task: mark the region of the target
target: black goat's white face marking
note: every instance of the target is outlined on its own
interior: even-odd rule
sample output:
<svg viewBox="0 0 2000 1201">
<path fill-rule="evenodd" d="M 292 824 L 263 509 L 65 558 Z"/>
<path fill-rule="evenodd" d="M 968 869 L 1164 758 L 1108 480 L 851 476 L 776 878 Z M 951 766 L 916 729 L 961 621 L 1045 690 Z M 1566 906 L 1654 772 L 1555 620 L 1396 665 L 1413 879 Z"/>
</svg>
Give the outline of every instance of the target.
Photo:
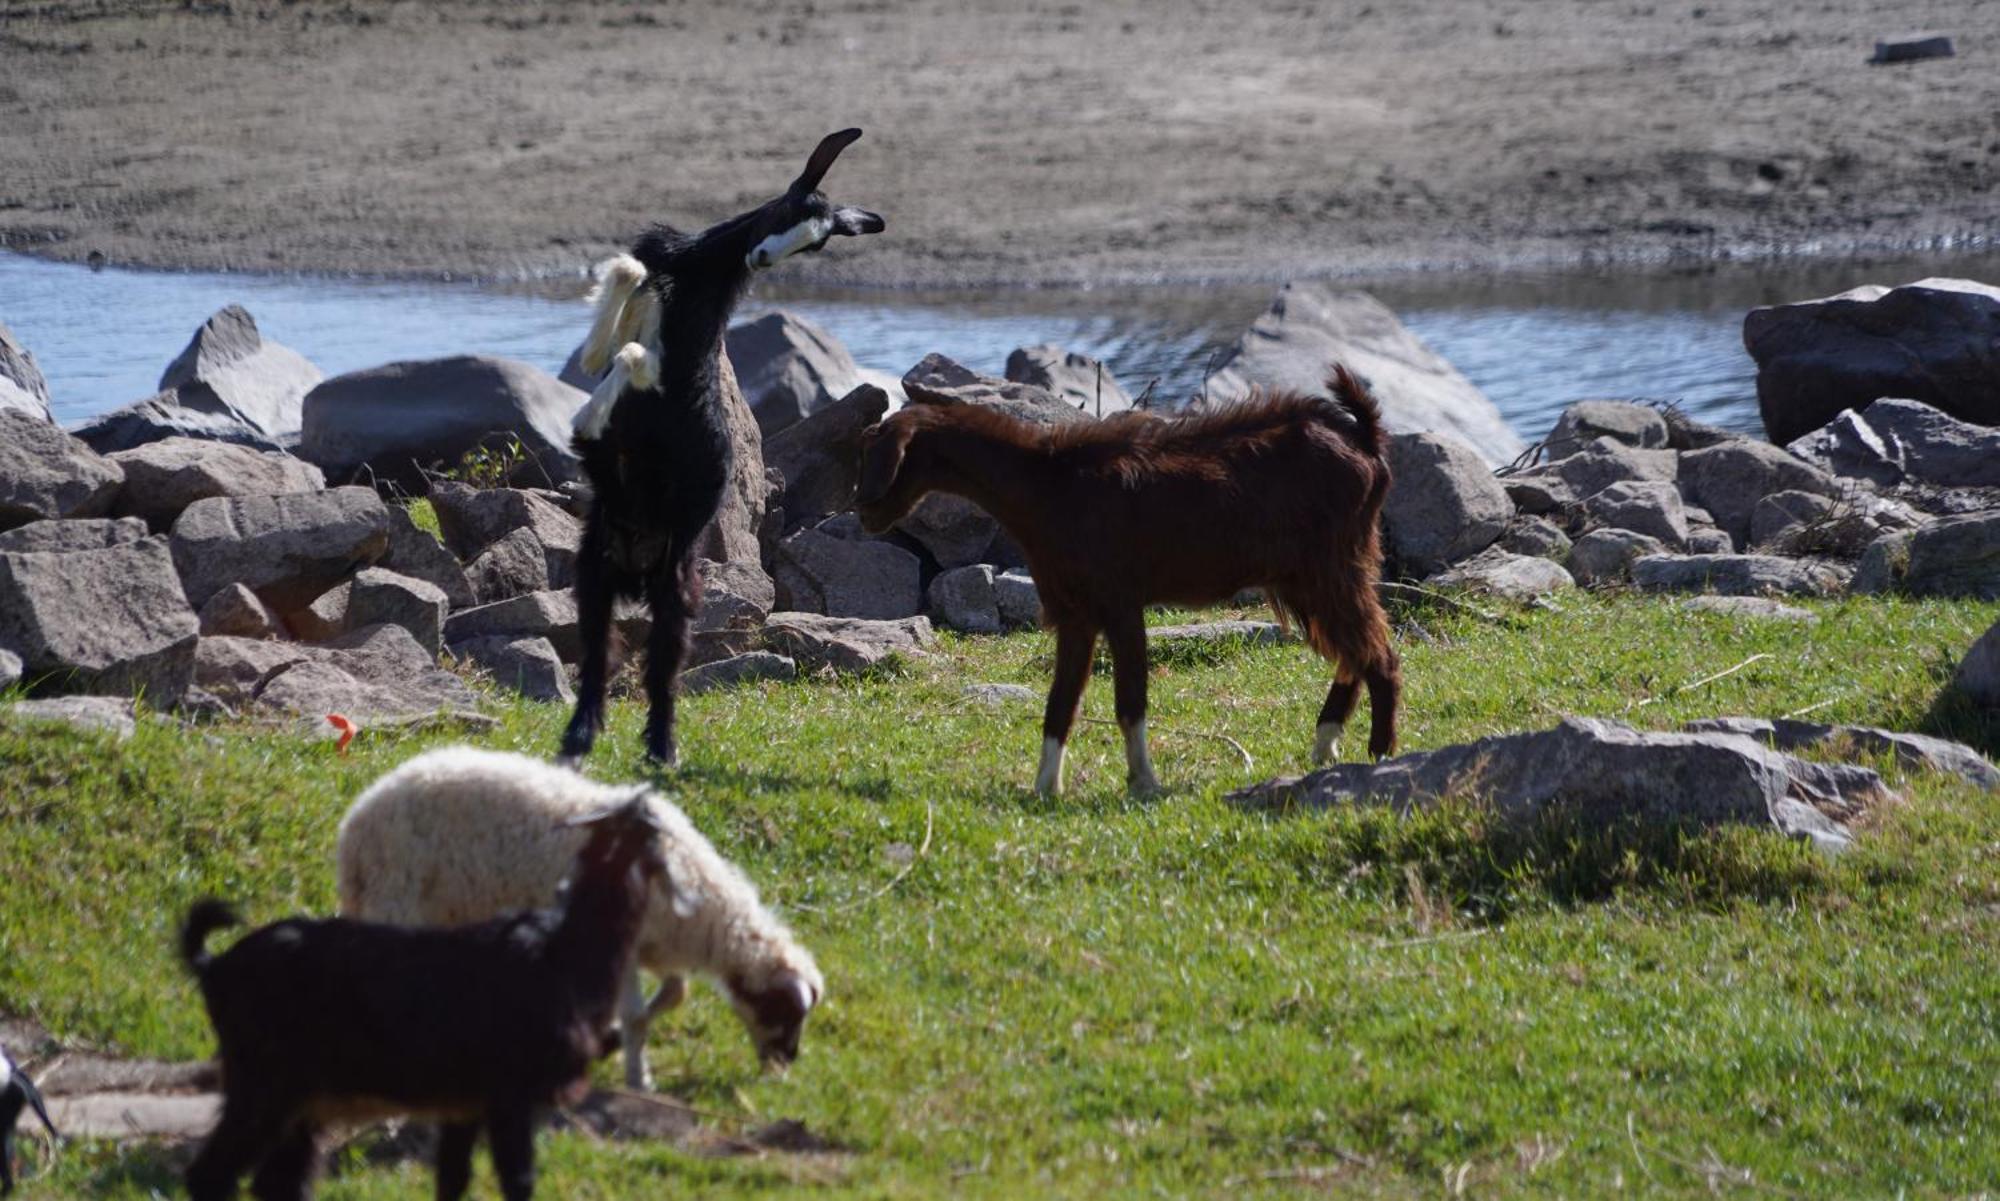
<svg viewBox="0 0 2000 1201">
<path fill-rule="evenodd" d="M 823 245 L 832 232 L 833 223 L 828 216 L 813 216 L 805 219 L 789 228 L 767 236 L 749 252 L 745 263 L 753 269 L 768 268 L 784 258 L 801 251 Z"/>
</svg>

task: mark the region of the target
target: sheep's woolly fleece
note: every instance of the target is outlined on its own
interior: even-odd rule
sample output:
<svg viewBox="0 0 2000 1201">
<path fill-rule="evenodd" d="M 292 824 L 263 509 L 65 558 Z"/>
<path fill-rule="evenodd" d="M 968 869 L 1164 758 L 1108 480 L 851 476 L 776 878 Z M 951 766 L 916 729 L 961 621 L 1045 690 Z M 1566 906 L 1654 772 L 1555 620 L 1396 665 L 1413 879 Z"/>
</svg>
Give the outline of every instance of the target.
<svg viewBox="0 0 2000 1201">
<path fill-rule="evenodd" d="M 629 798 L 638 786 L 604 784 L 526 755 L 450 746 L 415 757 L 372 784 L 353 804 L 340 827 L 337 856 L 341 911 L 349 916 L 405 924 L 463 924 L 518 909 L 550 905 L 585 835 L 579 830 L 557 828 L 558 822 Z M 637 946 L 638 963 L 656 975 L 691 973 L 733 980 L 752 991 L 764 989 L 778 971 L 791 971 L 823 993 L 822 978 L 810 954 L 761 902 L 755 886 L 702 835 L 675 804 L 656 794 L 648 794 L 662 827 L 661 850 L 669 871 L 650 901 Z"/>
</svg>

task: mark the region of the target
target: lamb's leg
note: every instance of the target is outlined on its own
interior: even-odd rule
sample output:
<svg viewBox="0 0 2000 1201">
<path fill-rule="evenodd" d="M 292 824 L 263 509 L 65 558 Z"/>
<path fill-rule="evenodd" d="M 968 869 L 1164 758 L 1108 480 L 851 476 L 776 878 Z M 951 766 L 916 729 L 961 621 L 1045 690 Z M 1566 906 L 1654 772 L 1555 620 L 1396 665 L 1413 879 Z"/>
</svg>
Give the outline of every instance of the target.
<svg viewBox="0 0 2000 1201">
<path fill-rule="evenodd" d="M 1146 732 L 1148 651 L 1142 611 L 1121 614 L 1106 625 L 1106 637 L 1113 658 L 1115 689 L 1115 713 L 1124 738 L 1128 772 L 1128 789 L 1134 793 L 1147 794 L 1159 791 L 1160 787 L 1150 756 Z"/>
<path fill-rule="evenodd" d="M 300 1121 L 278 1143 L 258 1167 L 252 1179 L 251 1192 L 260 1201 L 303 1201 L 311 1195 L 311 1183 L 317 1157 L 316 1130 L 310 1122 Z"/>
<path fill-rule="evenodd" d="M 1054 676 L 1045 709 L 1042 754 L 1035 787 L 1037 792 L 1046 796 L 1058 795 L 1062 792 L 1065 744 L 1078 710 L 1096 640 L 1096 628 L 1084 622 L 1063 622 L 1057 627 L 1057 652 Z"/>
<path fill-rule="evenodd" d="M 677 680 L 688 649 L 689 601 L 686 592 L 690 562 L 676 557 L 648 580 L 648 595 L 653 621 L 646 666 L 646 680 L 649 708 L 646 736 L 647 754 L 652 760 L 670 768 L 678 766 L 679 759 L 675 730 Z"/>
<path fill-rule="evenodd" d="M 641 984 L 636 964 L 629 971 L 623 988 L 620 1021 L 626 1083 L 629 1088 L 652 1091 L 654 1084 L 645 1055 L 648 1027 L 651 1016 Z"/>
<path fill-rule="evenodd" d="M 575 765 L 589 752 L 603 723 L 610 628 L 614 597 L 608 551 L 608 527 L 600 508 L 594 508 L 589 517 L 576 561 L 575 593 L 582 653 L 575 711 L 564 735 L 558 760 Z"/>
<path fill-rule="evenodd" d="M 533 1110 L 527 1103 L 494 1102 L 488 1114 L 489 1150 L 505 1201 L 531 1201 L 534 1183 Z"/>
<path fill-rule="evenodd" d="M 460 1201 L 468 1188 L 472 1172 L 472 1157 L 478 1129 L 475 1123 L 446 1123 L 439 1127 L 435 1159 L 435 1201 Z"/>
</svg>

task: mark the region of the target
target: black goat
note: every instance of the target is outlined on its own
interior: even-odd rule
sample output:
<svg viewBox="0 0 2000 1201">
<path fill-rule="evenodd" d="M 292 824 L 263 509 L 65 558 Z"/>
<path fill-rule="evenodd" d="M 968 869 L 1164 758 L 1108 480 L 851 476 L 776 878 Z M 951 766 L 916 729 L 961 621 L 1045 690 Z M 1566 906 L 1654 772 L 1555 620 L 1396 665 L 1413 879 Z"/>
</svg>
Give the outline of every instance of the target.
<svg viewBox="0 0 2000 1201">
<path fill-rule="evenodd" d="M 7 1056 L 4 1048 L 0 1048 L 0 1196 L 10 1195 L 14 1190 L 15 1180 L 13 1170 L 16 1128 L 24 1107 L 31 1107 L 53 1140 L 60 1137 L 49 1116 L 43 1099 L 33 1079 Z"/>
<path fill-rule="evenodd" d="M 592 827 L 556 906 L 453 929 L 413 929 L 343 919 L 282 921 L 253 931 L 220 956 L 205 951 L 208 934 L 238 919 L 225 903 L 208 899 L 191 908 L 180 935 L 181 952 L 200 984 L 219 1047 L 224 1093 L 221 1119 L 185 1175 L 192 1201 L 220 1201 L 233 1195 L 239 1174 L 254 1167 L 253 1192 L 262 1199 L 308 1197 L 322 1125 L 409 1113 L 440 1120 L 436 1197 L 452 1201 L 465 1193 L 477 1131 L 482 1124 L 506 1201 L 527 1201 L 533 1190 L 533 1124 L 540 1109 L 582 1097 L 590 1063 L 617 1046 L 611 1031 L 654 878 L 665 871 L 656 822 L 642 790 L 629 800 L 564 823 Z"/>
<path fill-rule="evenodd" d="M 877 233 L 885 227 L 881 217 L 863 209 L 833 206 L 817 188 L 838 154 L 862 134 L 850 128 L 825 137 L 784 195 L 694 235 L 658 225 L 601 270 L 597 315 L 580 363 L 589 374 L 610 371 L 576 418 L 574 443 L 594 492 L 577 563 L 576 597 L 583 654 L 577 707 L 562 740 L 561 758 L 572 763 L 588 753 L 602 724 L 609 627 L 616 597 L 645 598 L 653 616 L 645 679 L 650 710 L 646 730 L 647 754 L 667 766 L 678 762 L 674 725 L 675 690 L 701 585 L 693 560 L 696 541 L 714 518 L 728 482 L 732 456 L 720 391 L 723 334 L 752 273 L 795 253 L 820 250 L 831 236 Z"/>
</svg>

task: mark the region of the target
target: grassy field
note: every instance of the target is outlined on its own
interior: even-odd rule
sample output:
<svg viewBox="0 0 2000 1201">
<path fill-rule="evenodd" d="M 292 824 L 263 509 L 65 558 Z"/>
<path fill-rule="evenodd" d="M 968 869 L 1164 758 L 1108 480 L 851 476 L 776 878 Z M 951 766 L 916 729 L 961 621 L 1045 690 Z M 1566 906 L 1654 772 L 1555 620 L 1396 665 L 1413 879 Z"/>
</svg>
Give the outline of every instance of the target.
<svg viewBox="0 0 2000 1201">
<path fill-rule="evenodd" d="M 563 1134 L 542 1139 L 547 1197 L 711 1196 L 1336 1195 L 1977 1195 L 2000 1180 L 2000 970 L 2000 799 L 1933 776 L 1897 777 L 1909 796 L 1838 861 L 1764 831 L 1504 829 L 1471 804 L 1404 820 L 1372 813 L 1266 819 L 1225 805 L 1229 788 L 1302 768 L 1324 669 L 1299 647 L 1238 647 L 1155 665 L 1152 725 L 1166 796 L 1128 800 L 1115 728 L 1082 726 L 1064 799 L 1030 794 L 1039 704 L 994 709 L 964 700 L 967 682 L 1045 683 L 1053 642 L 1034 634 L 946 642 L 937 658 L 880 678 L 762 686 L 688 701 L 677 796 L 702 828 L 764 884 L 822 960 L 830 993 L 788 1078 L 762 1077 L 728 1008 L 707 989 L 656 1028 L 650 1057 L 663 1086 L 724 1134 L 796 1118 L 832 1151 L 723 1157 Z M 65 1035 L 155 1056 L 200 1057 L 210 1045 L 196 996 L 168 947 L 185 904 L 208 892 L 240 900 L 256 920 L 330 909 L 332 836 L 345 805 L 371 778 L 450 733 L 359 738 L 346 754 L 290 734 L 146 722 L 128 744 L 44 729 L 0 728 L 0 1007 Z M 1813 627 L 1690 614 L 1663 600 L 1577 598 L 1498 622 L 1432 609 L 1404 615 L 1409 749 L 1591 713 L 1663 728 L 1700 715 L 1793 713 L 1943 733 L 1994 750 L 2000 726 L 1942 694 L 1955 662 L 2000 606 L 1867 600 L 1821 603 Z M 73 1146 L 30 1196 L 140 1198 L 177 1191 L 167 1152 Z M 429 1196 L 428 1168 L 341 1154 L 321 1195 L 352 1200 Z M 494 698 L 502 723 L 479 742 L 548 754 L 564 713 Z M 622 702 L 591 770 L 606 779 L 640 774 L 638 707 Z M 1109 718 L 1108 674 L 1087 693 L 1086 714 Z M 1684 687 L 1762 653 L 1769 655 L 1711 684 Z"/>
</svg>

